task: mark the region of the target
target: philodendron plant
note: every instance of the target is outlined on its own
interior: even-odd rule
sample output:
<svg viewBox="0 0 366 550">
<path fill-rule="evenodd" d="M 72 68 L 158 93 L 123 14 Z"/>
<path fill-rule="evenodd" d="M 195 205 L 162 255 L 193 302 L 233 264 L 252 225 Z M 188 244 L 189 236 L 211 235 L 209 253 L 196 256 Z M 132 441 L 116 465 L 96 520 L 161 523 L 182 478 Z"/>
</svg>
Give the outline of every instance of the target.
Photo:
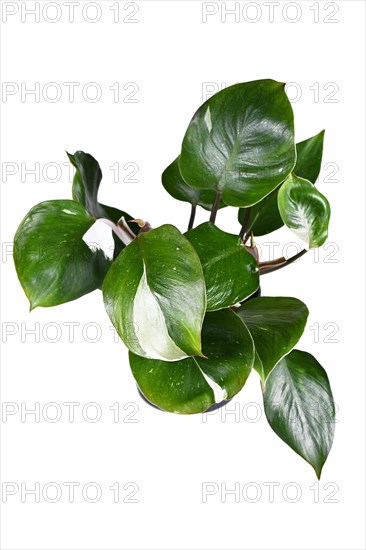
<svg viewBox="0 0 366 550">
<path fill-rule="evenodd" d="M 228 87 L 207 100 L 194 115 L 184 136 L 180 154 L 163 173 L 162 184 L 175 199 L 192 204 L 188 230 L 184 233 L 169 223 L 153 229 L 149 223 L 97 201 L 102 175 L 98 162 L 89 154 L 79 151 L 68 156 L 75 170 L 71 199 L 46 201 L 34 206 L 21 222 L 14 239 L 14 257 L 17 274 L 32 308 L 55 306 L 78 298 L 96 289 L 102 289 L 105 307 L 111 321 L 128 349 L 131 370 L 143 395 L 161 410 L 182 414 L 201 413 L 218 403 L 230 399 L 242 389 L 252 369 L 260 377 L 266 417 L 275 433 L 311 465 L 319 478 L 333 441 L 335 409 L 327 374 L 315 358 L 307 352 L 293 349 L 302 335 L 308 316 L 307 306 L 294 297 L 260 297 L 260 277 L 288 265 L 312 248 L 320 247 L 326 241 L 330 214 L 329 202 L 315 187 L 321 164 L 324 131 L 295 145 L 293 111 L 282 84 L 272 80 L 261 80 Z M 254 238 L 271 232 L 286 224 L 307 246 L 292 258 L 260 261 Z M 82 237 L 98 219 L 112 227 L 114 242 L 113 258 L 106 257 L 103 251 L 87 245 Z M 238 216 L 241 227 L 237 235 L 227 233 L 216 225 L 217 211 L 227 206 L 239 208 Z M 209 221 L 193 227 L 197 205 L 211 212 Z"/>
</svg>

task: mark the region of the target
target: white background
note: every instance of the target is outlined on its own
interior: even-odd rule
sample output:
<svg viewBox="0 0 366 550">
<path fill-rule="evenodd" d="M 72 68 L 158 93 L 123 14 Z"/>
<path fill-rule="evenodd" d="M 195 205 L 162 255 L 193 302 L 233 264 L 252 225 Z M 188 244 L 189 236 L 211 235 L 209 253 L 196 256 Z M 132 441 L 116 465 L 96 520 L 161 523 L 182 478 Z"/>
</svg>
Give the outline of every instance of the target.
<svg viewBox="0 0 366 550">
<path fill-rule="evenodd" d="M 2 2 L 2 9 L 19 10 L 2 25 L 3 56 L 2 79 L 24 89 L 39 83 L 41 94 L 38 103 L 31 94 L 22 98 L 20 91 L 3 98 L 2 169 L 17 171 L 2 184 L 2 326 L 3 330 L 2 401 L 14 403 L 15 414 L 2 418 L 2 481 L 16 483 L 20 488 L 3 506 L 1 545 L 5 549 L 364 549 L 362 522 L 364 518 L 364 333 L 363 315 L 364 221 L 364 96 L 364 2 L 283 2 L 275 8 L 273 23 L 265 2 L 239 2 L 239 21 L 232 15 L 222 22 L 221 2 L 207 8 L 218 12 L 202 22 L 202 2 L 142 1 L 133 16 L 137 23 L 122 22 L 135 8 L 120 2 L 120 21 L 113 22 L 117 2 L 97 2 L 101 20 L 91 23 L 98 13 L 92 6 L 82 15 L 83 0 L 75 8 L 75 21 L 71 24 L 65 2 L 53 3 L 38 21 L 21 9 L 34 7 L 35 2 Z M 297 142 L 326 129 L 324 163 L 331 163 L 322 172 L 317 186 L 329 199 L 333 210 L 328 243 L 316 256 L 312 251 L 294 265 L 262 279 L 263 295 L 298 296 L 311 310 L 307 329 L 298 347 L 313 353 L 328 372 L 338 408 L 335 442 L 318 484 L 311 468 L 275 436 L 262 415 L 259 379 L 255 372 L 227 409 L 236 409 L 239 418 L 222 411 L 208 417 L 172 415 L 152 409 L 139 399 L 123 345 L 115 342 L 99 291 L 54 309 L 37 309 L 29 314 L 27 301 L 17 280 L 9 244 L 22 217 L 38 201 L 71 197 L 71 184 L 64 151 L 84 150 L 96 156 L 105 172 L 99 198 L 155 225 L 170 222 L 185 230 L 190 207 L 169 197 L 160 184 L 161 171 L 177 156 L 188 121 L 204 99 L 205 83 L 228 84 L 267 77 L 293 84 L 287 89 L 294 101 Z M 296 240 L 285 228 L 259 240 L 265 257 L 270 256 L 268 242 L 277 243 L 274 257 L 296 253 Z M 38 504 L 30 494 L 21 502 L 21 482 L 27 489 L 52 482 L 63 488 L 60 500 L 51 504 L 52 486 Z M 128 173 L 122 166 L 129 162 L 138 164 L 137 183 L 114 182 L 110 166 L 120 162 L 122 180 Z M 217 223 L 225 230 L 239 232 L 235 208 L 219 212 Z M 81 489 L 92 481 L 103 491 L 98 503 L 86 502 Z M 89 82 L 97 82 L 103 97 L 93 104 L 80 91 Z M 222 503 L 221 483 L 244 490 L 238 503 L 232 494 Z M 39 422 L 30 414 L 21 422 L 21 402 L 31 409 L 38 402 L 41 410 Z M 202 483 L 211 482 L 219 491 L 202 503 Z M 122 101 L 133 88 L 122 89 L 125 83 L 138 84 L 135 104 Z M 43 86 L 54 81 L 63 92 L 59 101 L 51 102 L 53 90 Z M 138 484 L 137 503 L 122 501 L 132 490 L 125 483 Z M 56 422 L 49 421 L 57 409 L 42 409 L 49 402 L 56 402 L 63 416 Z M 62 171 L 60 177 L 41 171 L 49 163 L 57 163 Z M 89 422 L 96 410 L 84 405 L 96 401 L 103 415 L 98 422 Z M 121 483 L 121 502 L 115 503 L 110 485 Z M 70 422 L 65 402 L 77 402 L 74 422 Z M 33 167 L 40 162 L 40 181 L 23 171 Z M 65 82 L 80 83 L 71 102 Z M 65 482 L 78 482 L 72 504 Z M 119 82 L 121 101 L 115 103 L 111 86 Z M 76 322 L 74 342 L 70 342 L 68 322 Z M 273 501 L 269 498 L 269 482 L 277 483 Z M 113 403 L 119 403 L 119 421 L 114 422 Z M 38 324 L 40 337 L 26 333 Z M 207 212 L 200 211 L 198 221 L 207 220 Z M 338 171 L 329 182 L 334 163 Z"/>
</svg>

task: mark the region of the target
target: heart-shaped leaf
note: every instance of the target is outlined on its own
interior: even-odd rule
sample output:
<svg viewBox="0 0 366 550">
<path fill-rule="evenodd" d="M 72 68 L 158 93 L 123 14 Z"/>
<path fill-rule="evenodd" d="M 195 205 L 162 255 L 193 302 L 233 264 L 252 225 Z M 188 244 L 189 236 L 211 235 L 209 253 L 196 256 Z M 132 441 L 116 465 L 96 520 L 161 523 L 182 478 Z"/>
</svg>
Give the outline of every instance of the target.
<svg viewBox="0 0 366 550">
<path fill-rule="evenodd" d="M 286 297 L 259 297 L 247 301 L 236 310 L 236 314 L 244 321 L 252 336 L 256 349 L 257 356 L 254 367 L 260 375 L 263 382 L 265 381 L 277 363 L 292 350 L 299 340 L 304 330 L 309 312 L 305 304 L 296 298 Z"/>
<path fill-rule="evenodd" d="M 216 192 L 214 191 L 197 189 L 186 184 L 179 170 L 179 156 L 164 171 L 162 177 L 161 177 L 164 188 L 173 197 L 179 201 L 189 202 L 194 206 L 198 205 L 207 210 L 211 210 L 212 206 L 215 201 Z M 222 208 L 226 206 L 221 200 L 218 208 Z"/>
<path fill-rule="evenodd" d="M 217 310 L 225 307 L 229 307 L 245 299 L 256 291 L 259 285 L 259 266 L 253 257 L 245 248 L 240 238 L 236 235 L 226 233 L 210 222 L 206 222 L 186 233 L 186 237 L 194 247 L 200 259 L 203 269 L 205 280 L 207 296 L 207 310 Z"/>
<path fill-rule="evenodd" d="M 205 286 L 202 268 L 196 252 L 187 239 L 173 225 L 164 225 L 149 232 L 139 234 L 119 255 L 112 265 L 104 281 L 103 288 L 104 301 L 107 312 L 120 337 L 131 351 L 145 357 L 174 361 L 187 356 L 201 355 L 201 329 L 206 306 Z"/>
<path fill-rule="evenodd" d="M 18 277 L 29 300 L 31 309 L 40 306 L 46 307 L 58 305 L 78 298 L 100 287 L 106 272 L 110 264 L 101 250 L 92 251 L 82 239 L 84 235 L 96 220 L 86 212 L 83 206 L 74 201 L 68 200 L 55 200 L 40 203 L 31 209 L 21 223 L 14 238 L 14 259 Z"/>
<path fill-rule="evenodd" d="M 148 400 L 160 408 L 164 410 L 176 413 L 187 414 L 202 412 L 215 403 L 233 397 L 244 385 L 250 373 L 254 357 L 254 346 L 249 332 L 242 321 L 229 309 L 207 313 L 203 325 L 202 334 L 203 352 L 207 358 L 199 357 L 191 357 L 173 363 L 151 359 L 146 359 L 130 352 L 130 363 L 133 374 L 141 390 Z"/>
<path fill-rule="evenodd" d="M 192 119 L 184 138 L 179 163 L 180 171 L 186 183 L 198 189 L 211 189 L 221 193 L 223 202 L 228 205 L 245 207 L 257 203 L 284 181 L 295 165 L 296 157 L 294 138 L 294 125 L 292 108 L 284 90 L 284 84 L 268 79 L 230 86 L 211 97 L 201 106 Z"/>
<path fill-rule="evenodd" d="M 271 427 L 280 438 L 313 467 L 319 479 L 323 466 L 328 456 L 333 442 L 335 423 L 335 410 L 333 398 L 328 378 L 326 372 L 313 356 L 303 351 L 293 350 L 290 354 L 283 358 L 271 373 L 266 382 L 264 389 L 264 404 L 266 416 Z"/>
<path fill-rule="evenodd" d="M 90 214 L 97 219 L 104 218 L 111 221 L 115 224 L 123 217 L 131 231 L 136 235 L 139 231 L 139 226 L 135 223 L 129 223 L 133 218 L 127 213 L 116 208 L 105 205 L 98 202 L 98 194 L 99 188 L 102 178 L 102 172 L 99 164 L 93 156 L 82 151 L 76 151 L 74 155 L 67 153 L 70 161 L 75 168 L 75 172 L 72 191 L 73 199 L 83 205 Z M 113 232 L 113 237 L 115 245 L 114 254 L 114 259 L 126 245 Z"/>
<path fill-rule="evenodd" d="M 278 209 L 277 198 L 280 187 L 278 187 L 258 203 L 250 207 L 250 211 L 247 226 L 247 233 L 253 231 L 254 235 L 259 236 L 265 235 L 279 229 L 284 224 Z M 293 171 L 297 176 L 304 178 L 315 184 L 320 172 L 323 150 L 324 130 L 318 134 L 296 145 L 297 159 L 295 167 Z M 243 224 L 248 208 L 239 208 L 238 219 L 241 225 Z"/>
<path fill-rule="evenodd" d="M 312 183 L 307 180 L 298 177 L 292 174 L 281 187 L 278 194 L 278 206 L 280 214 L 285 224 L 299 237 L 306 242 L 309 248 L 316 248 L 321 246 L 327 238 L 330 213 L 330 206 L 328 201 L 315 187 Z"/>
</svg>

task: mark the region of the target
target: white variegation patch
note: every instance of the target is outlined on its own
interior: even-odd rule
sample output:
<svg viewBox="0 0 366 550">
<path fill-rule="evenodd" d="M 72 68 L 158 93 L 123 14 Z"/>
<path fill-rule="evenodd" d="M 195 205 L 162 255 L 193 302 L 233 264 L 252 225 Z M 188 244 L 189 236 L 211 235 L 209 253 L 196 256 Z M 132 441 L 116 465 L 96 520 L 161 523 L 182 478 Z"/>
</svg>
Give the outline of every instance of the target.
<svg viewBox="0 0 366 550">
<path fill-rule="evenodd" d="M 77 213 L 67 209 L 62 209 L 62 213 L 63 212 L 67 214 L 73 215 L 77 215 Z"/>
<path fill-rule="evenodd" d="M 210 134 L 212 130 L 212 121 L 211 116 L 210 107 L 208 107 L 206 112 L 204 118 L 205 123 L 209 132 Z"/>
<path fill-rule="evenodd" d="M 215 400 L 215 403 L 219 403 L 227 398 L 227 390 L 225 389 L 220 387 L 216 382 L 203 372 L 201 368 L 198 366 L 200 369 L 201 373 L 205 379 L 206 381 L 213 391 Z"/>
<path fill-rule="evenodd" d="M 146 355 L 146 357 L 167 361 L 176 361 L 187 357 L 187 354 L 176 345 L 169 335 L 167 329 L 164 315 L 154 294 L 150 289 L 147 282 L 145 268 L 138 286 L 134 300 L 133 311 L 133 322 L 136 327 L 136 335 L 139 345 Z"/>
<path fill-rule="evenodd" d="M 310 240 L 311 228 L 311 223 L 309 219 L 311 215 L 307 208 L 301 205 L 295 205 L 296 209 L 292 212 L 289 212 L 288 215 L 293 225 L 291 229 L 298 237 L 309 245 Z"/>
</svg>

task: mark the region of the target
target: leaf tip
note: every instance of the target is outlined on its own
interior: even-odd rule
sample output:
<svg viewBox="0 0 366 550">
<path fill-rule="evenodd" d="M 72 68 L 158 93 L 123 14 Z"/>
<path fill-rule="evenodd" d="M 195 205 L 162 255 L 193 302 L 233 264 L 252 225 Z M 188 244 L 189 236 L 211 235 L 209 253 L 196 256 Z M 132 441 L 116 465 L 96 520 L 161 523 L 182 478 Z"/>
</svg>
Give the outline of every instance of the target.
<svg viewBox="0 0 366 550">
<path fill-rule="evenodd" d="M 312 465 L 316 474 L 316 476 L 318 480 L 319 481 L 321 477 L 322 471 L 324 464 L 320 465 L 316 465 L 318 466 Z"/>
</svg>

